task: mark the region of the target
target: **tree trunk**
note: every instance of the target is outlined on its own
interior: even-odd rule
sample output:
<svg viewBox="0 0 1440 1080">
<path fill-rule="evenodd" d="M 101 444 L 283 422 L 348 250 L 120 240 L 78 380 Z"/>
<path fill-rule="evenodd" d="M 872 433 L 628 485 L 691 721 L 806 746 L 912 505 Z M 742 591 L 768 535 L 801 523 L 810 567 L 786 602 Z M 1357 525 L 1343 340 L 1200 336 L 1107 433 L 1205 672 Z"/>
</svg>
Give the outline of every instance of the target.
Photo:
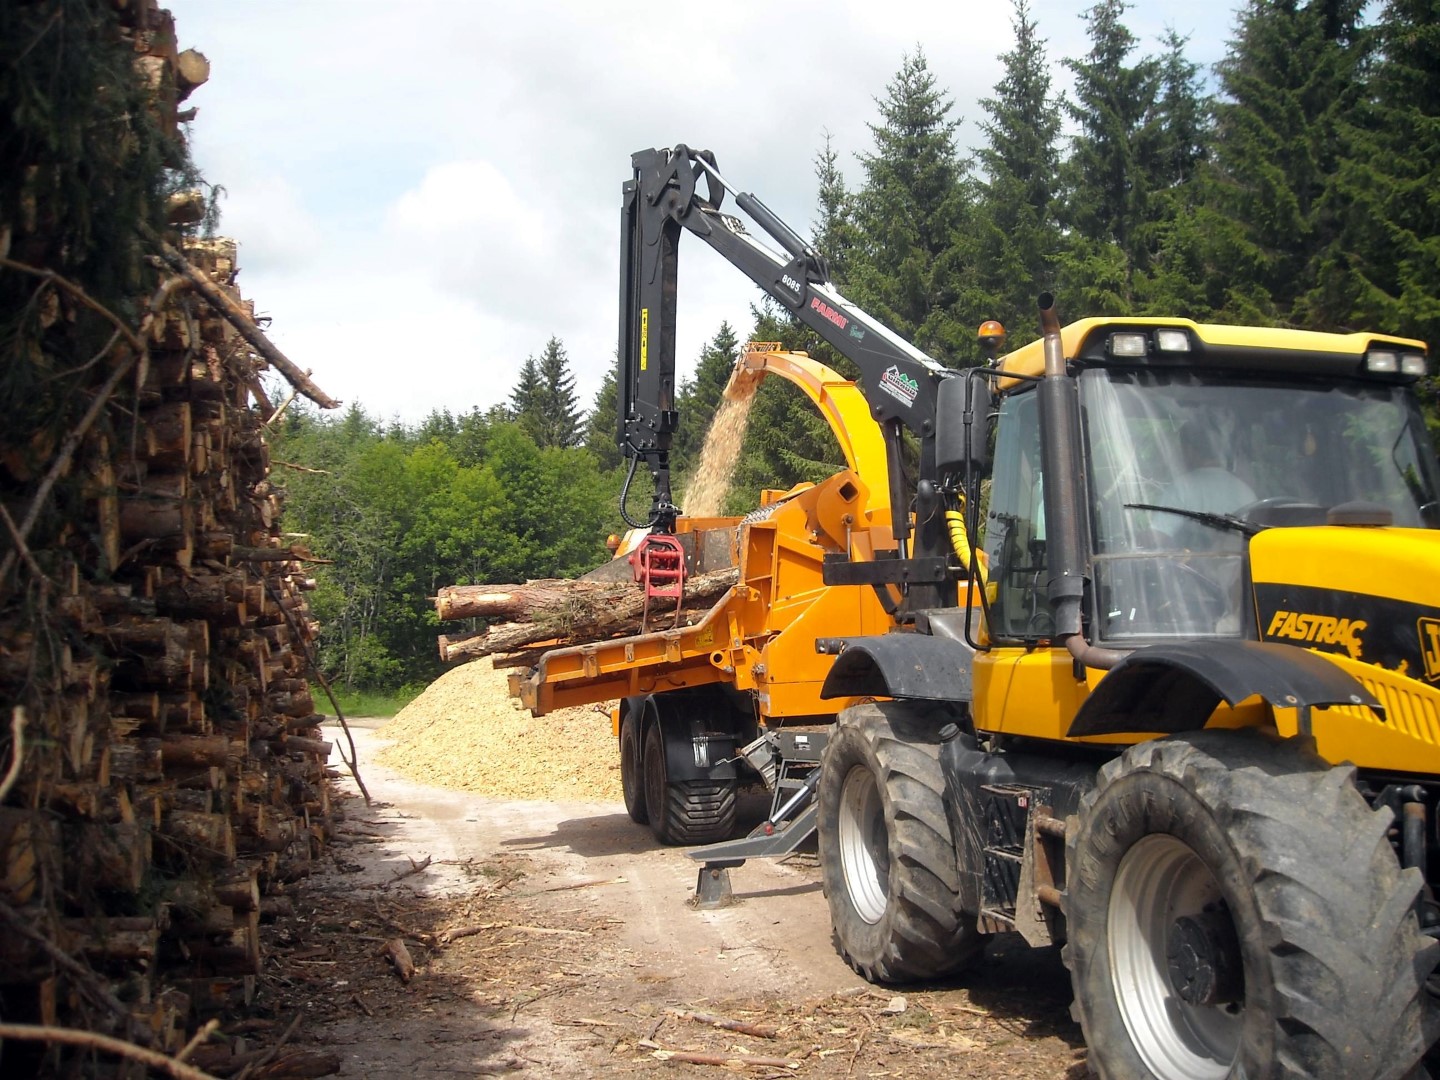
<svg viewBox="0 0 1440 1080">
<path fill-rule="evenodd" d="M 642 589 L 636 584 L 550 579 L 509 586 L 453 586 L 441 589 L 435 605 L 441 619 L 469 617 L 480 614 L 507 614 L 516 620 L 464 637 L 440 636 L 440 653 L 444 661 L 518 650 L 544 640 L 567 644 L 600 640 L 624 633 L 639 633 L 647 603 Z M 696 615 L 738 582 L 738 569 L 730 568 L 687 579 L 681 615 Z M 673 599 L 651 598 L 648 629 L 668 628 L 676 609 Z"/>
</svg>

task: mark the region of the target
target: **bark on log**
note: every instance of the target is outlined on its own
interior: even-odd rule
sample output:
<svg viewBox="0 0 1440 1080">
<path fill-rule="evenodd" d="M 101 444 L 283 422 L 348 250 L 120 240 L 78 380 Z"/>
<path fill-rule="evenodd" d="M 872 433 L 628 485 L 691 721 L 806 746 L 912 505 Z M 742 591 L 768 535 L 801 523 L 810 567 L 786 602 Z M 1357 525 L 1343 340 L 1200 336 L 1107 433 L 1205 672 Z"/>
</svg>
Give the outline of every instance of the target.
<svg viewBox="0 0 1440 1080">
<path fill-rule="evenodd" d="M 615 585 L 611 583 L 547 581 L 504 589 L 508 597 L 526 596 L 533 602 L 522 609 L 526 620 L 502 624 L 479 634 L 460 638 L 440 636 L 440 653 L 443 660 L 482 657 L 493 653 L 514 651 L 541 641 L 572 643 L 600 640 L 625 632 L 638 633 L 646 602 L 643 591 L 636 584 Z M 683 612 L 695 616 L 738 582 L 738 569 L 732 568 L 690 578 L 686 583 Z M 663 599 L 651 599 L 650 621 L 652 630 L 669 626 L 668 614 L 676 610 Z M 483 596 L 499 595 L 494 587 L 462 587 L 485 590 Z M 453 587 L 440 593 L 453 595 Z M 544 586 L 529 592 L 532 585 Z"/>
</svg>

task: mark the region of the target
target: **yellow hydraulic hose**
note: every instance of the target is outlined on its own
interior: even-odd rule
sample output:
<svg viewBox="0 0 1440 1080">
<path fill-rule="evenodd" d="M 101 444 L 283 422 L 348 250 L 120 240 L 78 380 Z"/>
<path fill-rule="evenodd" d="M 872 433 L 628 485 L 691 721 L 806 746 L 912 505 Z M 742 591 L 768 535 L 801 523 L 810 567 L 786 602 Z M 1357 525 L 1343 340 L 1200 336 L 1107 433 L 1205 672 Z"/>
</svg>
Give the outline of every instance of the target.
<svg viewBox="0 0 1440 1080">
<path fill-rule="evenodd" d="M 945 518 L 952 547 L 960 561 L 968 566 L 970 555 L 970 543 L 964 521 L 963 510 L 953 509 L 945 511 Z M 979 583 L 982 589 L 986 587 L 988 580 L 988 557 L 985 552 L 977 550 L 976 555 Z"/>
</svg>

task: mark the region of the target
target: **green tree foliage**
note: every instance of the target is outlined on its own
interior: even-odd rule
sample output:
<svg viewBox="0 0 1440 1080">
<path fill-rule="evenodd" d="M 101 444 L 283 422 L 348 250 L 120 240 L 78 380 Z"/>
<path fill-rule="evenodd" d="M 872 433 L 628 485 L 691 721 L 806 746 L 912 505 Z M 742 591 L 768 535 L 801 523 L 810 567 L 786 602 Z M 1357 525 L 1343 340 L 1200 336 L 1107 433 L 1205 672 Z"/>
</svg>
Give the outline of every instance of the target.
<svg viewBox="0 0 1440 1080">
<path fill-rule="evenodd" d="M 1015 34 L 1014 48 L 1001 56 L 1006 72 L 995 87 L 995 96 L 980 101 L 987 117 L 980 125 L 987 144 L 977 153 L 985 174 L 974 222 L 980 289 L 989 301 L 983 317 L 998 319 L 1014 330 L 1034 325 L 1036 296 L 1042 291 L 1053 288 L 1053 268 L 1060 242 L 1057 199 L 1060 121 L 1059 104 L 1051 96 L 1050 64 L 1027 0 L 1015 0 L 1012 24 Z"/>
<path fill-rule="evenodd" d="M 602 470 L 609 471 L 621 466 L 621 456 L 618 444 L 618 386 L 616 366 L 612 365 L 605 375 L 585 422 L 583 445 L 594 457 Z"/>
<path fill-rule="evenodd" d="M 1322 262 L 1317 289 L 1332 321 L 1345 326 L 1383 326 L 1440 346 L 1440 201 L 1436 195 L 1436 172 L 1440 149 L 1440 5 L 1434 0 L 1391 0 L 1383 9 L 1374 35 L 1379 54 L 1365 101 L 1351 114 L 1344 130 L 1348 154 L 1334 186 L 1343 223 L 1343 238 Z"/>
<path fill-rule="evenodd" d="M 1239 16 L 1237 35 L 1219 69 L 1223 97 L 1217 104 L 1214 152 L 1218 181 L 1211 190 L 1219 252 L 1209 260 L 1212 269 L 1228 268 L 1231 285 L 1224 315 L 1241 321 L 1271 321 L 1330 328 L 1330 306 L 1317 291 L 1323 261 L 1332 261 L 1341 226 L 1333 183 L 1345 156 L 1345 119 L 1362 101 L 1365 45 L 1358 29 L 1359 0 L 1318 0 L 1304 5 L 1285 0 L 1250 0 Z"/>
<path fill-rule="evenodd" d="M 1159 62 L 1159 87 L 1155 118 L 1157 144 L 1152 188 L 1141 236 L 1146 248 L 1146 271 L 1135 283 L 1135 309 L 1138 313 L 1182 315 L 1198 319 L 1211 317 L 1220 302 L 1205 285 L 1212 277 L 1207 267 L 1207 233 L 1203 170 L 1209 157 L 1213 100 L 1203 91 L 1199 68 L 1185 54 L 1186 39 L 1170 29 L 1163 39 L 1165 50 Z"/>
<path fill-rule="evenodd" d="M 935 355 L 951 357 L 971 347 L 971 317 L 960 310 L 961 298 L 971 286 L 970 260 L 963 245 L 970 207 L 968 165 L 958 154 L 954 136 L 959 121 L 949 117 L 953 104 L 929 68 L 920 47 L 906 57 L 877 105 L 882 122 L 870 125 L 876 151 L 860 156 L 866 179 L 855 200 L 855 222 L 861 242 L 850 255 L 846 275 L 847 295 L 896 331 Z"/>
<path fill-rule="evenodd" d="M 1062 294 L 1090 314 L 1117 314 L 1134 310 L 1135 275 L 1148 267 L 1145 235 L 1160 146 L 1155 106 L 1160 86 L 1160 65 L 1150 57 L 1130 62 L 1138 43 L 1122 20 L 1129 5 L 1123 0 L 1101 0 L 1084 15 L 1092 48 L 1084 58 L 1065 61 L 1075 76 L 1074 99 L 1066 108 L 1078 128 L 1065 169 L 1067 242 L 1060 279 Z"/>
<path fill-rule="evenodd" d="M 323 473 L 290 472 L 274 477 L 285 484 L 287 528 L 306 535 L 314 553 L 333 562 L 318 566 L 314 608 L 322 622 L 321 663 L 331 676 L 350 686 L 378 688 L 425 680 L 439 673 L 434 637 L 441 631 L 428 598 L 445 584 L 517 581 L 535 577 L 574 576 L 605 560 L 604 537 L 612 526 L 611 482 L 588 449 L 538 445 L 520 425 L 497 412 L 473 412 L 457 419 L 441 411 L 416 427 L 385 427 L 354 404 L 340 417 L 322 419 L 303 411 L 289 414 L 276 439 L 275 455 Z"/>
<path fill-rule="evenodd" d="M 816 217 L 813 233 L 813 243 L 816 249 L 828 262 L 832 279 L 843 287 L 848 275 L 851 251 L 859 244 L 859 235 L 854 222 L 854 197 L 847 189 L 830 133 L 825 131 L 823 146 L 814 159 L 817 184 Z"/>
<path fill-rule="evenodd" d="M 528 357 L 511 394 L 510 407 L 516 421 L 538 446 L 568 448 L 580 445 L 582 438 L 581 416 L 567 354 L 560 340 L 552 336 L 539 357 Z"/>
</svg>

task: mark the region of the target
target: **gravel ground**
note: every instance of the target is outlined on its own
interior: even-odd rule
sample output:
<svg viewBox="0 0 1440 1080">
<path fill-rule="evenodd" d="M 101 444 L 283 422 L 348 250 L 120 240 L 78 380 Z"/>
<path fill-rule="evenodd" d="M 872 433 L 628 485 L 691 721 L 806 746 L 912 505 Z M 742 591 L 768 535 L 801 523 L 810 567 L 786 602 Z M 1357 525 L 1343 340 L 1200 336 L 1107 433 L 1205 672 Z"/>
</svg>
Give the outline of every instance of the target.
<svg viewBox="0 0 1440 1080">
<path fill-rule="evenodd" d="M 870 987 L 841 961 L 831 946 L 828 915 L 814 856 L 752 861 L 731 871 L 736 903 L 702 912 L 689 905 L 698 867 L 679 850 L 659 847 L 613 800 L 480 794 L 413 781 L 414 748 L 482 730 L 487 751 L 514 763 L 520 730 L 543 733 L 549 725 L 503 704 L 487 719 L 467 710 L 477 693 L 453 671 L 422 709 L 453 692 L 457 704 L 435 709 L 442 719 L 422 721 L 420 709 L 391 726 L 355 725 L 361 771 L 375 802 L 342 796 L 343 821 L 325 872 L 309 879 L 296 896 L 296 915 L 266 927 L 271 952 L 258 995 L 278 1031 L 299 1011 L 305 1019 L 293 1045 L 339 1053 L 343 1076 L 382 1080 L 431 1076 L 629 1077 L 798 1076 L 834 1080 L 887 1077 L 1080 1080 L 1087 1075 L 1079 1031 L 1068 1017 L 1069 982 L 1054 950 L 1035 951 L 998 939 L 981 967 L 953 980 L 905 988 Z M 452 743 L 432 767 L 494 786 L 508 786 L 504 769 L 470 773 L 459 760 L 472 752 Z M 418 970 L 403 984 L 379 949 L 395 937 L 404 941 Z M 592 714 L 574 718 L 611 746 L 605 719 Z M 705 1017 L 748 1025 L 750 1032 L 716 1028 Z M 764 799 L 745 807 L 752 824 L 764 815 Z"/>
</svg>

